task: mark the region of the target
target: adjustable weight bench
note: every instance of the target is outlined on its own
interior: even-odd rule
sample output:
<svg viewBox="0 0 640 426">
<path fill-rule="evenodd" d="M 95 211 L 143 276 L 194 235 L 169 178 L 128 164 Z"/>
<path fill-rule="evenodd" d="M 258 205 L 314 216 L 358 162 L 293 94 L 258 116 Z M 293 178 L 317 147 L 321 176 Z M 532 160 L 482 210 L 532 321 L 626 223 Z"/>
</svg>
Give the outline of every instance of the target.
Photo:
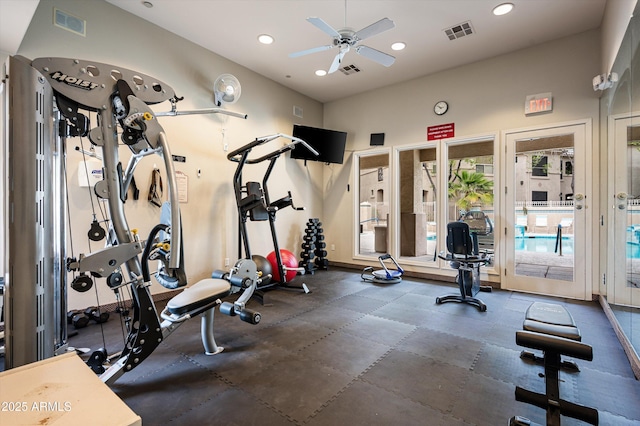
<svg viewBox="0 0 640 426">
<path fill-rule="evenodd" d="M 592 347 L 578 341 L 561 337 L 523 330 L 516 332 L 516 343 L 521 346 L 543 351 L 544 374 L 546 390 L 544 394 L 538 393 L 516 386 L 515 395 L 516 400 L 537 406 L 546 410 L 546 426 L 561 426 L 561 415 L 571 417 L 594 425 L 598 424 L 599 419 L 598 410 L 580 405 L 561 399 L 559 391 L 559 371 L 561 367 L 561 356 L 565 355 L 580 359 L 591 361 L 593 357 Z M 535 425 L 529 420 L 519 416 L 515 416 L 510 419 L 509 426 Z"/>
<path fill-rule="evenodd" d="M 525 314 L 525 319 L 523 323 L 523 330 L 568 339 L 579 342 L 581 341 L 581 334 L 574 321 L 570 313 L 561 305 L 542 302 L 534 302 L 528 308 Z M 524 359 L 528 359 L 538 363 L 543 363 L 544 359 L 530 351 L 522 350 L 520 357 Z M 580 371 L 576 363 L 572 361 L 562 361 L 561 366 L 569 370 Z"/>
</svg>

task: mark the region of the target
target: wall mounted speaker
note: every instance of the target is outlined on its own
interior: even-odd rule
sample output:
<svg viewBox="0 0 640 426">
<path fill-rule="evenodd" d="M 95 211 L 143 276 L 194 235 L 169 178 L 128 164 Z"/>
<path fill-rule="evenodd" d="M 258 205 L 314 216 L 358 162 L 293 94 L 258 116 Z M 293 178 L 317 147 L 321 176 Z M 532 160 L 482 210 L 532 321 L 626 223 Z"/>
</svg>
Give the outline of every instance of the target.
<svg viewBox="0 0 640 426">
<path fill-rule="evenodd" d="M 383 133 L 372 133 L 370 136 L 370 146 L 380 146 L 384 145 L 384 140 L 385 134 Z"/>
</svg>

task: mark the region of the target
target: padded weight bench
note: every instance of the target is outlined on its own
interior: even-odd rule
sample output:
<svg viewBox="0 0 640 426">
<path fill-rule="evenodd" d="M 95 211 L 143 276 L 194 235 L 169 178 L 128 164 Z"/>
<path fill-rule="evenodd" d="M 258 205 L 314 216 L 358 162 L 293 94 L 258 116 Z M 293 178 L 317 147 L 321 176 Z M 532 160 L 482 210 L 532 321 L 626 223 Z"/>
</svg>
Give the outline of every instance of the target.
<svg viewBox="0 0 640 426">
<path fill-rule="evenodd" d="M 571 417 L 597 426 L 599 419 L 598 410 L 580 405 L 561 399 L 559 392 L 559 371 L 561 367 L 561 355 L 565 355 L 580 359 L 591 361 L 593 357 L 592 347 L 576 340 L 523 330 L 516 332 L 516 343 L 521 346 L 543 351 L 544 374 L 546 390 L 545 394 L 538 393 L 516 386 L 515 395 L 516 400 L 537 406 L 546 410 L 546 426 L 560 426 L 561 415 Z M 510 419 L 509 426 L 534 425 L 527 419 L 519 416 L 515 416 Z"/>
<path fill-rule="evenodd" d="M 538 333 L 554 336 L 579 342 L 581 341 L 581 335 L 570 313 L 561 305 L 542 302 L 534 302 L 528 308 L 525 314 L 525 319 L 523 323 L 523 330 Z M 524 359 L 528 359 L 541 364 L 544 362 L 543 357 L 536 355 L 530 351 L 522 350 L 520 357 Z M 572 361 L 562 361 L 561 366 L 567 369 L 575 371 L 580 371 L 576 363 Z"/>
</svg>

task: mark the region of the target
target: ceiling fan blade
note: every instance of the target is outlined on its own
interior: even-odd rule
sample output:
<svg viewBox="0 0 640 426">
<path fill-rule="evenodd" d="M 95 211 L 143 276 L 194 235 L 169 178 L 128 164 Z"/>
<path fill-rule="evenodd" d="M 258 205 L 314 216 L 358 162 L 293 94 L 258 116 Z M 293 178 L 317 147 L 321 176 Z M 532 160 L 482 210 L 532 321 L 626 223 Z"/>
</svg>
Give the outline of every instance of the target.
<svg viewBox="0 0 640 426">
<path fill-rule="evenodd" d="M 362 29 L 355 33 L 354 37 L 359 40 L 363 40 L 370 37 L 393 28 L 396 26 L 393 21 L 387 18 L 384 18 Z"/>
<path fill-rule="evenodd" d="M 340 33 L 320 18 L 318 17 L 310 17 L 306 20 L 327 34 L 333 37 L 340 37 Z"/>
<path fill-rule="evenodd" d="M 392 56 L 378 50 L 371 48 L 367 46 L 362 45 L 355 48 L 356 52 L 357 53 L 367 58 L 383 65 L 387 67 L 391 66 L 395 62 L 395 57 Z"/>
<path fill-rule="evenodd" d="M 347 48 L 341 48 L 340 51 L 335 57 L 328 71 L 329 75 L 330 74 L 338 70 L 346 53 L 349 51 L 349 47 L 345 47 Z"/>
<path fill-rule="evenodd" d="M 291 53 L 288 55 L 290 58 L 294 58 L 314 53 L 323 51 L 328 50 L 334 47 L 334 45 L 324 45 L 326 46 L 321 46 L 297 52 Z"/>
</svg>

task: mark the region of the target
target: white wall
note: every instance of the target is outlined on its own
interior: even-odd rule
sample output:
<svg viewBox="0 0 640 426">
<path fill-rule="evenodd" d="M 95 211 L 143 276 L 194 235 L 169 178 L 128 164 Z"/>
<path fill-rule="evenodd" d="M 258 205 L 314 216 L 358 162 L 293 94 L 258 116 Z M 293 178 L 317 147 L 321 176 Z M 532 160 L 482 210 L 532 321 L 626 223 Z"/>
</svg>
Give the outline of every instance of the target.
<svg viewBox="0 0 640 426">
<path fill-rule="evenodd" d="M 598 135 L 598 94 L 593 91 L 591 80 L 598 73 L 600 60 L 600 32 L 595 30 L 428 76 L 367 93 L 325 104 L 324 126 L 348 132 L 347 151 L 368 150 L 370 133 L 385 132 L 385 146 L 405 145 L 426 142 L 426 130 L 429 126 L 455 122 L 455 139 L 461 139 L 474 135 L 497 133 L 506 130 L 581 119 L 592 119 L 594 124 L 593 134 Z M 334 243 L 337 250 L 329 252 L 329 259 L 352 264 L 353 242 L 343 237 L 354 234 L 352 192 L 347 192 L 347 186 L 354 187 L 351 156 L 349 152 L 344 165 L 325 168 L 324 183 L 325 199 L 323 220 L 328 248 Z M 525 96 L 552 91 L 555 107 L 552 113 L 524 117 Z M 447 100 L 451 106 L 445 116 L 438 117 L 433 112 L 433 105 L 440 100 Z M 496 154 L 496 168 L 500 167 L 502 147 Z"/>
<path fill-rule="evenodd" d="M 291 135 L 293 122 L 318 127 L 322 125 L 322 104 L 293 91 L 100 0 L 41 0 L 18 53 L 30 59 L 41 57 L 77 58 L 116 65 L 152 76 L 170 85 L 178 95 L 186 98 L 177 105 L 179 110 L 213 107 L 211 88 L 216 77 L 224 73 L 234 74 L 242 83 L 242 96 L 238 102 L 224 108 L 248 114 L 247 120 L 221 115 L 197 115 L 159 118 L 160 123 L 165 129 L 173 154 L 186 156 L 186 163 L 175 163 L 176 170 L 187 173 L 189 181 L 189 202 L 181 205 L 184 234 L 186 267 L 190 283 L 208 276 L 215 269 L 223 269 L 224 258 L 237 259 L 237 215 L 231 180 L 236 165 L 227 160 L 223 147 L 223 128 L 230 151 L 258 137 L 280 132 Z M 299 212 L 287 209 L 279 213 L 276 221 L 281 248 L 298 252 L 306 219 L 322 215 L 322 165 L 311 162 L 305 167 L 303 162 L 290 159 L 288 155 L 279 159 L 272 176 L 271 199 L 278 199 L 291 189 L 296 204 L 307 207 L 307 211 Z M 77 169 L 82 157 L 74 148 L 80 143 L 74 138 L 68 146 L 69 199 L 74 255 L 87 252 L 87 233 L 93 217 L 87 189 L 77 187 Z M 128 201 L 125 206 L 130 228 L 139 228 L 142 239 L 158 221 L 160 211 L 146 201 L 153 164 L 162 169 L 162 160 L 157 156 L 143 159 L 134 175 L 141 192 L 140 201 Z M 52 19 L 54 6 L 86 20 L 87 36 L 83 37 L 53 26 Z M 266 255 L 273 250 L 268 223 L 260 221 L 249 228 L 253 254 Z M 94 292 L 78 293 L 71 291 L 69 299 L 70 310 L 96 304 Z M 265 167 L 258 165 L 246 169 L 245 178 L 260 181 Z M 100 304 L 113 302 L 114 298 L 103 282 L 99 280 Z M 293 116 L 293 104 L 304 109 L 304 120 Z M 125 166 L 129 156 L 128 147 L 120 150 L 121 160 Z M 169 110 L 171 105 L 167 102 L 153 107 L 156 112 Z M 280 139 L 265 148 L 271 150 L 279 148 L 286 140 Z M 163 287 L 154 284 L 153 292 L 165 291 Z M 91 243 L 91 249 L 96 250 L 102 247 L 100 243 Z M 87 150 L 91 143 L 85 138 L 83 144 Z M 255 154 L 263 154 L 266 150 L 256 150 Z M 202 172 L 201 177 L 196 176 L 199 168 Z M 166 198 L 168 184 L 164 181 Z"/>
<path fill-rule="evenodd" d="M 609 0 L 606 5 L 605 12 L 601 26 L 601 37 L 602 51 L 601 66 L 599 74 L 610 72 L 634 9 L 638 0 Z"/>
</svg>

